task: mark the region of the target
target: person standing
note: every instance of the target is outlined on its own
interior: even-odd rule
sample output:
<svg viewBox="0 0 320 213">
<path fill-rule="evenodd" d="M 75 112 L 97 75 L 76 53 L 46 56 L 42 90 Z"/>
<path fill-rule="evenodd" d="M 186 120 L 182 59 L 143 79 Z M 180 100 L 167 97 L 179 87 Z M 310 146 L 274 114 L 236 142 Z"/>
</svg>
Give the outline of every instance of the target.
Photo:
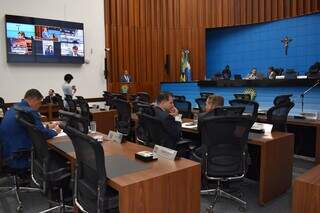
<svg viewBox="0 0 320 213">
<path fill-rule="evenodd" d="M 77 90 L 75 85 L 73 85 L 71 86 L 70 84 L 73 79 L 73 76 L 70 74 L 66 74 L 64 77 L 65 82 L 62 87 L 62 88 L 65 98 L 67 95 L 72 96 L 73 96 Z"/>
<path fill-rule="evenodd" d="M 120 78 L 120 82 L 123 83 L 128 83 L 132 82 L 132 78 L 129 74 L 127 70 L 125 70 L 124 73 Z"/>
</svg>

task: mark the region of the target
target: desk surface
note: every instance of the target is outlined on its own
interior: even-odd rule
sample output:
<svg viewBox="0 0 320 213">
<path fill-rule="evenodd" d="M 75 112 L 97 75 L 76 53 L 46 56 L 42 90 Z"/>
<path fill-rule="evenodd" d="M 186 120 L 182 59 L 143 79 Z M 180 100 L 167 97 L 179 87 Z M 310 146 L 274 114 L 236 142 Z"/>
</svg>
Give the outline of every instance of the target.
<svg viewBox="0 0 320 213">
<path fill-rule="evenodd" d="M 173 161 L 162 159 L 144 164 L 148 165 L 147 169 L 141 171 L 129 173 L 121 176 L 110 178 L 106 183 L 119 192 L 119 208 L 121 213 L 164 213 L 162 212 L 171 213 L 181 212 L 188 213 L 200 212 L 200 183 L 201 171 L 200 164 L 183 158 L 179 160 Z M 104 140 L 103 145 L 104 151 L 106 156 L 115 155 L 121 155 L 133 160 L 136 152 L 150 149 L 151 148 L 128 142 L 121 144 Z M 56 149 L 55 144 L 71 140 L 65 135 L 64 137 L 55 138 L 48 141 L 57 151 L 67 157 L 71 162 L 71 168 L 75 169 L 75 153 L 70 150 L 66 152 Z"/>
<path fill-rule="evenodd" d="M 271 141 L 278 141 L 289 136 L 293 136 L 293 134 L 292 133 L 278 132 L 272 132 L 270 133 L 266 133 L 262 134 L 258 133 L 249 133 L 249 139 L 248 143 L 250 144 L 263 145 L 270 142 Z M 188 132 L 196 134 L 200 133 L 199 132 L 197 128 L 182 128 L 182 130 Z M 193 121 L 192 119 L 184 118 L 183 121 L 183 123 L 187 122 L 191 122 Z"/>
<path fill-rule="evenodd" d="M 294 180 L 293 191 L 292 207 L 293 213 L 307 212 L 310 213 L 318 213 L 320 208 L 320 165 L 318 165 L 305 173 Z"/>
<path fill-rule="evenodd" d="M 121 187 L 135 183 L 158 177 L 169 173 L 174 172 L 195 166 L 200 166 L 200 164 L 196 162 L 186 159 L 182 158 L 182 159 L 174 161 L 163 159 L 159 159 L 156 161 L 144 163 L 150 167 L 145 170 L 113 178 L 110 179 L 109 184 L 117 190 Z M 102 145 L 105 153 L 105 155 L 123 155 L 130 159 L 135 159 L 135 153 L 141 151 L 147 150 L 152 152 L 152 149 L 148 147 L 129 142 L 121 144 L 109 141 L 104 141 Z M 48 140 L 49 144 L 55 146 L 55 144 L 68 141 L 71 142 L 68 136 L 60 137 Z M 70 160 L 75 160 L 75 152 L 68 150 L 65 154 Z M 63 152 L 65 150 L 59 150 Z M 141 162 L 141 161 L 135 160 Z"/>
</svg>

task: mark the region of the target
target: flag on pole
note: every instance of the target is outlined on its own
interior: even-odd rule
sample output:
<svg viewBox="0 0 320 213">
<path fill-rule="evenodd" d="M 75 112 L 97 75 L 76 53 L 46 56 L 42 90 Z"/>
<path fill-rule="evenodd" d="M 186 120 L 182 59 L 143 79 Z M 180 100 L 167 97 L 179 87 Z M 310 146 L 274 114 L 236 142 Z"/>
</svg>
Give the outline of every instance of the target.
<svg viewBox="0 0 320 213">
<path fill-rule="evenodd" d="M 189 56 L 189 50 L 185 49 L 187 50 L 182 50 L 181 58 L 180 71 L 180 81 L 182 82 L 191 81 L 191 68 Z"/>
</svg>

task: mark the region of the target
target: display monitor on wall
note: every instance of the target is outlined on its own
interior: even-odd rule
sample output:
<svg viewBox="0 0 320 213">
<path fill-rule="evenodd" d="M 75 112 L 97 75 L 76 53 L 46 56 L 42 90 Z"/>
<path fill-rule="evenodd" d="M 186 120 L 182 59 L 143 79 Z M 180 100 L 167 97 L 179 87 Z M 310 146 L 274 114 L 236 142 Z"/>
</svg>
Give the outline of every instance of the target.
<svg viewBox="0 0 320 213">
<path fill-rule="evenodd" d="M 7 62 L 12 63 L 24 62 L 62 63 L 77 63 L 81 64 L 84 63 L 85 52 L 84 49 L 84 34 L 83 23 L 70 22 L 29 17 L 6 15 L 5 18 L 6 38 L 7 48 Z"/>
</svg>

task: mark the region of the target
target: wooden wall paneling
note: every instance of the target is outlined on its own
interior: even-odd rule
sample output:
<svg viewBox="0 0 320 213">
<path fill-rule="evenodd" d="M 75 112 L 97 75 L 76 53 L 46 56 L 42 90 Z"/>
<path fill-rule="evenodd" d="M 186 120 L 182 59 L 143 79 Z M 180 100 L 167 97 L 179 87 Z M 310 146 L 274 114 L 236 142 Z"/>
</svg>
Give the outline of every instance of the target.
<svg viewBox="0 0 320 213">
<path fill-rule="evenodd" d="M 279 0 L 278 3 L 278 19 L 283 19 L 284 17 L 284 1 L 286 0 Z"/>
<path fill-rule="evenodd" d="M 284 17 L 287 18 L 291 16 L 291 0 L 284 0 Z"/>
<path fill-rule="evenodd" d="M 304 6 L 305 0 L 298 0 L 298 15 L 300 15 L 304 14 L 305 10 L 304 11 L 305 7 L 304 9 L 305 4 Z"/>
<path fill-rule="evenodd" d="M 265 1 L 269 1 L 267 0 L 259 0 L 259 22 L 261 22 L 265 21 Z"/>
<path fill-rule="evenodd" d="M 274 0 L 270 1 L 271 3 L 271 20 L 276 20 L 278 17 L 278 11 L 279 13 L 278 8 L 278 1 L 282 1 L 280 0 Z"/>
<path fill-rule="evenodd" d="M 222 3 L 222 7 L 221 11 L 222 15 L 222 26 L 226 26 L 230 25 L 229 12 L 230 12 L 229 9 L 229 1 L 227 0 L 223 0 Z"/>
<path fill-rule="evenodd" d="M 233 1 L 234 3 L 234 12 L 235 20 L 234 25 L 240 25 L 241 23 L 241 10 L 240 1 Z"/>
<path fill-rule="evenodd" d="M 240 24 L 242 25 L 246 24 L 246 11 L 247 13 L 246 8 L 246 0 L 240 0 L 240 11 L 241 9 L 240 14 L 240 20 L 241 18 Z"/>
<path fill-rule="evenodd" d="M 216 9 L 215 11 L 217 15 L 216 16 L 216 23 L 217 27 L 222 27 L 223 25 L 223 14 L 222 16 L 223 11 L 221 10 L 223 10 L 222 3 L 223 0 L 216 0 L 215 5 L 216 5 L 215 9 Z"/>
<path fill-rule="evenodd" d="M 252 19 L 252 23 L 258 23 L 259 21 L 259 1 L 257 0 L 253 0 L 252 3 L 253 4 L 252 9 L 252 14 L 253 12 Z"/>
<path fill-rule="evenodd" d="M 253 7 L 252 9 L 253 0 L 247 0 L 246 3 L 246 24 L 249 23 L 253 23 Z"/>
<path fill-rule="evenodd" d="M 108 82 L 118 82 L 123 69 L 128 69 L 135 81 L 144 85 L 148 84 L 152 85 L 152 92 L 157 93 L 160 81 L 168 81 L 179 80 L 179 74 L 181 54 L 181 48 L 189 48 L 191 52 L 191 59 L 192 77 L 196 80 L 202 80 L 205 76 L 205 36 L 206 28 L 222 27 L 258 23 L 312 13 L 319 12 L 320 6 L 320 0 L 105 0 L 105 33 L 106 37 L 105 42 L 106 47 L 111 48 L 108 61 L 110 70 Z M 170 71 L 168 74 L 164 68 L 166 54 L 170 55 Z"/>
<path fill-rule="evenodd" d="M 297 16 L 298 14 L 298 0 L 292 0 L 291 3 L 291 16 Z"/>
<path fill-rule="evenodd" d="M 272 19 L 272 0 L 265 0 L 265 6 L 264 4 L 265 9 L 264 7 L 265 13 L 265 21 L 271 21 Z"/>
</svg>

